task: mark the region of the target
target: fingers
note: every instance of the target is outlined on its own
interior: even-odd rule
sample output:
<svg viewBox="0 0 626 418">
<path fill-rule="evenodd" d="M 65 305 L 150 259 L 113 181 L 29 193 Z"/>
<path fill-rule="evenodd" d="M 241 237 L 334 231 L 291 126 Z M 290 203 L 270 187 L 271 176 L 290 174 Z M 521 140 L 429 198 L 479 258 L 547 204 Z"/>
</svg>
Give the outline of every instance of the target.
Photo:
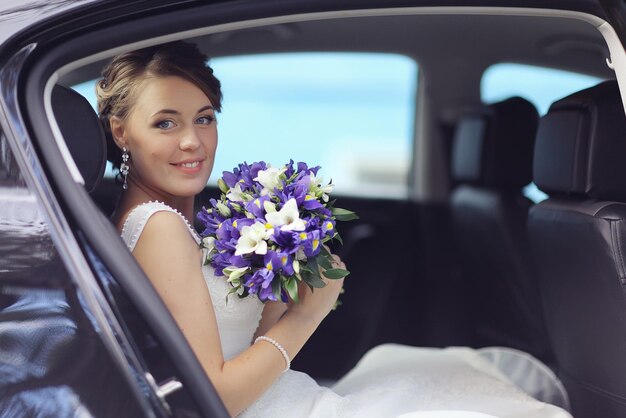
<svg viewBox="0 0 626 418">
<path fill-rule="evenodd" d="M 345 264 L 338 255 L 332 254 L 331 255 L 332 258 L 331 265 L 335 268 L 345 269 L 346 268 Z"/>
<path fill-rule="evenodd" d="M 340 257 L 337 255 L 332 253 L 331 249 L 325 244 L 323 244 L 324 248 L 331 254 L 331 259 L 332 257 L 331 264 L 332 264 L 334 268 L 341 268 L 345 269 L 345 265 L 342 261 Z"/>
</svg>

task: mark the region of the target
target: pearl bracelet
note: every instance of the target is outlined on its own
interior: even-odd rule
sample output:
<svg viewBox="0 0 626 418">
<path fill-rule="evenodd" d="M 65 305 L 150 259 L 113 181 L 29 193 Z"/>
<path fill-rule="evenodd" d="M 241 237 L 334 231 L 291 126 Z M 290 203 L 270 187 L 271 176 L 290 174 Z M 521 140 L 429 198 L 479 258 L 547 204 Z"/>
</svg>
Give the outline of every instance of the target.
<svg viewBox="0 0 626 418">
<path fill-rule="evenodd" d="M 260 336 L 256 338 L 254 342 L 255 344 L 259 341 L 265 341 L 271 344 L 279 350 L 285 361 L 286 365 L 285 370 L 284 368 L 283 373 L 289 370 L 291 365 L 291 362 L 287 352 L 278 342 L 273 339 L 266 336 Z"/>
</svg>

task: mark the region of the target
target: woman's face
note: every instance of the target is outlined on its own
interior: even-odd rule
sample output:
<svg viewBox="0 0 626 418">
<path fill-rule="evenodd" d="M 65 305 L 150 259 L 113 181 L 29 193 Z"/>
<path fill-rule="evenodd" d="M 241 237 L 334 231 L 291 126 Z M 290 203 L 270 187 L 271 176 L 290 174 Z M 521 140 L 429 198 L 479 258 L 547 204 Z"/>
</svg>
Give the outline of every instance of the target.
<svg viewBox="0 0 626 418">
<path fill-rule="evenodd" d="M 111 130 L 119 146 L 126 146 L 130 154 L 130 166 L 129 181 L 133 181 L 143 188 L 147 188 L 155 197 L 166 196 L 183 197 L 192 196 L 200 192 L 205 186 L 212 170 L 217 144 L 217 133 L 215 115 L 211 102 L 201 89 L 192 83 L 180 77 L 169 76 L 163 77 L 147 78 L 141 85 L 133 106 L 124 122 L 111 118 Z"/>
</svg>

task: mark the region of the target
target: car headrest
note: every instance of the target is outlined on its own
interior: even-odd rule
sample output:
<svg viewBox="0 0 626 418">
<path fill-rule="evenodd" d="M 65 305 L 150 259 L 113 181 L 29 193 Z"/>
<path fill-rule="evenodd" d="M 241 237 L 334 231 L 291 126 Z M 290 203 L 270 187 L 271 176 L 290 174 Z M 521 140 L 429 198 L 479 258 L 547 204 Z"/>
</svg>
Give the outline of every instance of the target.
<svg viewBox="0 0 626 418">
<path fill-rule="evenodd" d="M 90 192 L 94 190 L 103 176 L 107 159 L 105 134 L 97 115 L 87 100 L 74 90 L 58 85 L 53 88 L 51 100 L 54 115 L 71 155 L 84 179 L 86 191 Z"/>
<path fill-rule="evenodd" d="M 454 138 L 452 160 L 452 178 L 457 181 L 491 188 L 508 189 L 519 189 L 531 182 L 532 176 L 532 161 L 534 142 L 539 118 L 536 108 L 528 101 L 519 97 L 514 97 L 475 110 L 462 116 L 458 123 Z"/>
<path fill-rule="evenodd" d="M 585 90 L 575 93 L 552 104 L 547 114 L 541 119 L 537 137 L 534 160 L 534 181 L 540 189 L 549 194 L 585 195 L 596 199 L 626 201 L 626 119 L 616 81 L 607 81 Z"/>
</svg>

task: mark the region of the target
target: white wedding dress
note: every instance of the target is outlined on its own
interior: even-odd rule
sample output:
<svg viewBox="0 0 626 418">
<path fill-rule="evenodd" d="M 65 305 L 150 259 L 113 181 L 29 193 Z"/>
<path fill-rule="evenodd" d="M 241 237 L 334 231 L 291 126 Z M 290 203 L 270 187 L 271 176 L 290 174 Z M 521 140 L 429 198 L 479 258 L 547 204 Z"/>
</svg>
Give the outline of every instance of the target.
<svg viewBox="0 0 626 418">
<path fill-rule="evenodd" d="M 371 349 L 352 371 L 331 388 L 322 387 L 306 374 L 291 370 L 283 373 L 261 397 L 239 416 L 245 418 L 259 417 L 270 418 L 383 418 L 390 417 L 415 418 L 437 417 L 462 418 L 496 417 L 505 418 L 572 418 L 564 409 L 534 399 L 519 388 L 502 372 L 508 352 L 495 349 L 483 353 L 479 350 L 457 347 L 444 349 L 422 348 L 388 344 Z M 223 278 L 214 276 L 212 266 L 202 266 L 203 272 L 213 303 L 225 359 L 231 359 L 251 345 L 264 305 L 255 297 L 240 299 L 232 296 L 226 301 L 230 287 Z M 179 212 L 160 202 L 150 202 L 138 206 L 129 214 L 122 231 L 122 237 L 131 252 L 151 215 L 159 211 Z M 532 359 L 526 369 L 540 377 L 534 381 L 548 388 L 561 384 L 536 360 Z M 200 244 L 200 237 L 182 216 L 195 240 Z"/>
</svg>

